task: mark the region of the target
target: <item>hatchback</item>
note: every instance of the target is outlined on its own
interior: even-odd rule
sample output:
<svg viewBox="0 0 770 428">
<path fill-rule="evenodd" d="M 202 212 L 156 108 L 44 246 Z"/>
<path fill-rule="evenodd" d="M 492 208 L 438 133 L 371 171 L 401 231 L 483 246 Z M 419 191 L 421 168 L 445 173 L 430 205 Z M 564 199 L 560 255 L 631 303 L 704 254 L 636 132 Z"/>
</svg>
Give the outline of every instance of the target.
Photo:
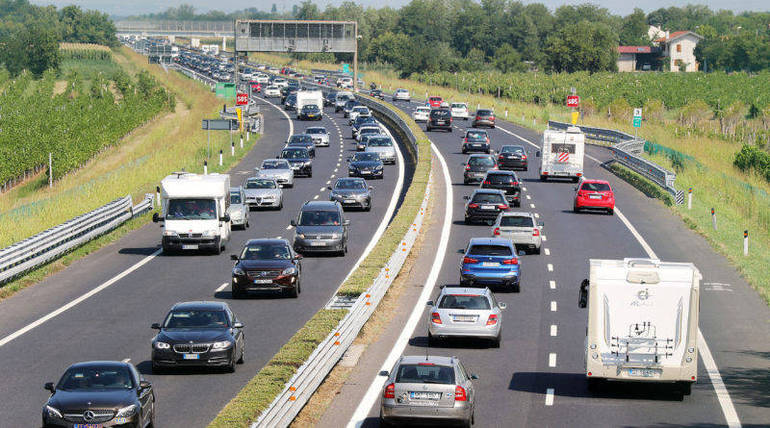
<svg viewBox="0 0 770 428">
<path fill-rule="evenodd" d="M 487 126 L 491 128 L 495 128 L 495 118 L 494 111 L 490 109 L 479 109 L 476 113 L 476 115 L 472 124 L 473 127 Z"/>
<path fill-rule="evenodd" d="M 231 219 L 231 224 L 234 229 L 237 226 L 243 229 L 249 228 L 249 214 L 250 208 L 246 201 L 245 190 L 240 186 L 230 188 L 230 204 L 227 209 L 227 213 Z"/>
<path fill-rule="evenodd" d="M 483 130 L 469 129 L 463 138 L 462 149 L 461 148 L 463 154 L 470 152 L 481 152 L 489 154 L 491 150 L 491 144 L 489 136 L 487 132 Z"/>
<path fill-rule="evenodd" d="M 307 201 L 302 207 L 296 220 L 291 219 L 291 226 L 295 226 L 295 235 L 293 247 L 296 252 L 303 253 L 331 252 L 343 256 L 347 253 L 347 244 L 349 220 L 345 219 L 341 204 L 335 201 Z"/>
<path fill-rule="evenodd" d="M 495 158 L 493 155 L 481 154 L 473 154 L 468 157 L 465 163 L 461 164 L 464 166 L 464 184 L 482 182 L 488 171 L 497 169 L 497 163 Z"/>
<path fill-rule="evenodd" d="M 443 287 L 436 300 L 427 302 L 430 309 L 430 317 L 428 337 L 431 342 L 446 338 L 472 338 L 490 340 L 493 347 L 498 348 L 501 342 L 502 318 L 502 310 L 506 308 L 506 303 L 498 303 L 491 291 L 487 288 L 482 289 L 474 288 Z"/>
<path fill-rule="evenodd" d="M 608 214 L 613 215 L 615 203 L 614 193 L 608 181 L 602 180 L 585 179 L 583 178 L 575 188 L 575 194 L 573 208 L 574 212 L 579 212 L 584 209 L 598 209 L 605 210 Z"/>
<path fill-rule="evenodd" d="M 518 207 L 521 205 L 520 182 L 514 171 L 489 170 L 482 182 L 481 188 L 496 189 L 501 190 L 505 192 L 506 201 L 513 206 Z"/>
<path fill-rule="evenodd" d="M 461 118 L 464 120 L 468 120 L 469 116 L 469 112 L 467 104 L 460 102 L 456 102 L 451 104 L 450 109 L 451 107 L 451 113 L 453 118 Z"/>
<path fill-rule="evenodd" d="M 450 109 L 438 108 L 431 110 L 426 128 L 428 132 L 429 132 L 435 129 L 443 129 L 452 132 L 452 117 Z"/>
<path fill-rule="evenodd" d="M 468 201 L 465 208 L 465 224 L 471 224 L 475 222 L 483 221 L 491 226 L 501 212 L 508 211 L 510 207 L 506 200 L 503 191 L 495 189 L 476 189 L 471 196 L 465 196 L 464 199 Z"/>
<path fill-rule="evenodd" d="M 501 148 L 497 158 L 498 164 L 500 169 L 520 169 L 524 171 L 528 171 L 528 159 L 524 147 L 517 145 L 503 145 Z"/>
<path fill-rule="evenodd" d="M 500 285 L 516 292 L 520 292 L 520 263 L 516 253 L 514 244 L 509 239 L 491 238 L 472 238 L 464 250 L 459 250 L 463 255 L 460 267 L 460 287 L 466 287 L 476 285 Z"/>
<path fill-rule="evenodd" d="M 500 214 L 492 228 L 492 237 L 508 239 L 516 246 L 524 248 L 536 254 L 540 254 L 542 242 L 542 232 L 543 222 L 538 222 L 532 213 L 528 212 L 508 212 Z"/>
<path fill-rule="evenodd" d="M 440 108 L 443 101 L 442 97 L 438 96 L 430 96 L 428 100 L 428 105 L 432 108 Z"/>
<path fill-rule="evenodd" d="M 428 121 L 431 109 L 426 106 L 418 106 L 412 114 L 412 117 L 415 122 L 426 122 Z"/>
</svg>

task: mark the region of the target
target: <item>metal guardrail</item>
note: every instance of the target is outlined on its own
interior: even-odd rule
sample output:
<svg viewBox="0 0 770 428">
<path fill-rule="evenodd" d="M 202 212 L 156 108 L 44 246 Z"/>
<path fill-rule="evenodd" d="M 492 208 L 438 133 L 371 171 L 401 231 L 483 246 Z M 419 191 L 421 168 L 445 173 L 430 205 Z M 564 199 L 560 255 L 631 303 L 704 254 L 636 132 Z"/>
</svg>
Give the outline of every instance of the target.
<svg viewBox="0 0 770 428">
<path fill-rule="evenodd" d="M 684 204 L 684 191 L 676 189 L 675 184 L 676 174 L 638 155 L 642 153 L 646 141 L 620 131 L 601 128 L 596 128 L 579 125 L 573 125 L 561 122 L 549 121 L 548 126 L 552 128 L 565 129 L 570 126 L 577 126 L 590 139 L 615 143 L 610 148 L 613 156 L 612 160 L 620 163 L 652 181 L 662 187 L 673 196 L 677 204 Z"/>
<path fill-rule="evenodd" d="M 0 250 L 0 285 L 28 271 L 51 261 L 71 250 L 117 227 L 130 219 L 153 209 L 153 194 L 146 194 L 142 202 L 134 206 L 130 195 L 115 200 L 103 206 Z"/>
</svg>

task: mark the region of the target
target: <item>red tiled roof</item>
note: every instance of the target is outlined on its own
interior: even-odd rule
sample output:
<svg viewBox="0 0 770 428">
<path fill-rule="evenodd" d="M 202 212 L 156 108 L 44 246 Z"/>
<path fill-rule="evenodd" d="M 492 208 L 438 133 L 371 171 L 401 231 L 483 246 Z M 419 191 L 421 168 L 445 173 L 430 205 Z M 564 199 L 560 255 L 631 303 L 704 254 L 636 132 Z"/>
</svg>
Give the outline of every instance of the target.
<svg viewBox="0 0 770 428">
<path fill-rule="evenodd" d="M 668 40 L 669 40 L 673 39 L 690 32 L 691 31 L 677 31 L 669 34 Z M 663 38 L 656 39 L 655 42 L 665 42 L 667 41 L 666 37 L 661 37 Z"/>
<path fill-rule="evenodd" d="M 618 46 L 618 52 L 621 53 L 651 53 L 652 51 L 651 47 L 649 46 Z"/>
</svg>

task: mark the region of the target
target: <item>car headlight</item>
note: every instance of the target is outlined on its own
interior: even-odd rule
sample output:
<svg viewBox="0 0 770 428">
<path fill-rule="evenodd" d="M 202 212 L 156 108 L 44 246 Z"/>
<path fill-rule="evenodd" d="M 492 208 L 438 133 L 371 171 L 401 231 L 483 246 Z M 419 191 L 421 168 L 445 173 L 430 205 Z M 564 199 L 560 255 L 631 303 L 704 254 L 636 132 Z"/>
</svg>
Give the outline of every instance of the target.
<svg viewBox="0 0 770 428">
<path fill-rule="evenodd" d="M 233 276 L 243 276 L 245 275 L 245 271 L 239 267 L 234 267 L 232 271 Z"/>
<path fill-rule="evenodd" d="M 158 341 L 158 342 L 155 343 L 155 348 L 158 349 L 170 349 L 170 345 L 167 343 Z"/>
<path fill-rule="evenodd" d="M 217 350 L 226 349 L 232 346 L 232 342 L 228 341 L 221 341 L 213 343 L 212 348 L 213 350 Z"/>
<path fill-rule="evenodd" d="M 374 168 L 375 171 L 379 171 L 383 169 L 383 166 L 381 165 Z"/>
<path fill-rule="evenodd" d="M 296 268 L 292 266 L 293 267 L 289 267 L 283 270 L 282 275 L 294 275 L 296 272 Z"/>
<path fill-rule="evenodd" d="M 49 405 L 45 405 L 45 409 L 49 417 L 55 417 L 61 419 L 63 418 L 61 412 L 57 409 Z"/>
<path fill-rule="evenodd" d="M 332 239 L 337 239 L 341 238 L 342 235 L 339 233 L 332 233 L 331 235 Z"/>
<path fill-rule="evenodd" d="M 167 230 L 163 231 L 163 236 L 178 236 L 177 232 L 173 231 L 172 231 Z"/>
<path fill-rule="evenodd" d="M 302 233 L 298 233 L 297 232 L 296 237 L 301 239 L 305 239 L 305 235 Z"/>
<path fill-rule="evenodd" d="M 204 231 L 202 234 L 203 237 L 213 237 L 217 235 L 217 230 L 206 230 L 208 231 Z"/>
<path fill-rule="evenodd" d="M 122 417 L 129 417 L 133 416 L 136 412 L 137 410 L 137 406 L 135 405 L 130 405 L 123 408 L 119 409 L 116 415 L 115 414 L 115 418 Z"/>
</svg>

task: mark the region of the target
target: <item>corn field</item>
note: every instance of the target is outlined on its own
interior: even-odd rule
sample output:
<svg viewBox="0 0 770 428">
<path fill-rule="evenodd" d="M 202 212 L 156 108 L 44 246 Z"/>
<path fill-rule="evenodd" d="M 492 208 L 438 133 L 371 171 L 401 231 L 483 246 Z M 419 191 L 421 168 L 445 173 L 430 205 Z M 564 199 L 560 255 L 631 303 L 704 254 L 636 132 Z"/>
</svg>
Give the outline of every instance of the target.
<svg viewBox="0 0 770 428">
<path fill-rule="evenodd" d="M 112 52 L 108 47 L 96 44 L 76 43 L 60 43 L 60 48 L 59 49 L 62 60 L 93 60 L 112 61 Z"/>
</svg>

